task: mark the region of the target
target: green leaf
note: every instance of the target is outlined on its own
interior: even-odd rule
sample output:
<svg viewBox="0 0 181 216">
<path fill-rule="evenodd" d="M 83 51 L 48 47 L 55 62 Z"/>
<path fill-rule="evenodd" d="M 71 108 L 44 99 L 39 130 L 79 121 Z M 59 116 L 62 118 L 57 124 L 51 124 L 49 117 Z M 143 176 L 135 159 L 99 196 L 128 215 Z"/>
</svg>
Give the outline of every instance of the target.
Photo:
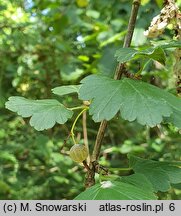
<svg viewBox="0 0 181 216">
<path fill-rule="evenodd" d="M 90 106 L 89 113 L 94 116 L 92 117 L 95 122 L 98 122 L 104 120 L 111 120 L 120 110 L 122 118 L 126 120 L 131 121 L 137 120 L 140 124 L 149 126 L 153 127 L 162 122 L 163 118 L 167 116 L 167 120 L 178 126 L 181 124 L 181 100 L 175 96 L 155 86 L 148 84 L 144 82 L 127 78 L 124 78 L 120 80 L 115 80 L 107 77 L 96 75 L 90 75 L 81 81 L 82 85 L 79 92 L 79 97 L 83 100 L 89 100 L 93 99 Z"/>
<path fill-rule="evenodd" d="M 143 52 L 142 54 L 141 51 L 138 55 L 140 58 L 145 57 L 155 60 L 159 62 L 164 65 L 165 65 L 166 57 L 164 52 L 162 48 L 160 47 L 156 47 L 158 48 L 151 48 L 144 51 Z"/>
<path fill-rule="evenodd" d="M 116 48 L 116 47 L 111 46 L 107 46 L 102 50 L 101 57 L 99 60 L 98 69 L 100 73 L 101 74 L 111 77 L 112 77 L 116 67 L 117 63 L 116 58 L 115 60 L 114 55 Z"/>
<path fill-rule="evenodd" d="M 133 169 L 136 173 L 140 173 L 145 175 L 147 178 L 152 184 L 155 192 L 160 191 L 165 192 L 169 190 L 170 188 L 169 176 L 168 175 L 164 170 L 157 166 L 157 164 L 151 161 L 148 161 L 147 160 L 140 162 L 136 163 L 136 164 L 133 168 Z"/>
<path fill-rule="evenodd" d="M 103 181 L 105 182 L 101 182 L 101 184 L 97 184 L 88 189 L 80 194 L 74 199 L 77 200 L 151 200 L 156 199 L 156 198 L 152 191 L 147 188 L 149 190 L 145 190 L 145 188 L 138 187 L 131 183 L 131 185 L 128 181 L 128 183 L 119 181 Z"/>
<path fill-rule="evenodd" d="M 181 128 L 181 99 L 179 98 L 178 97 L 176 101 L 175 98 L 176 97 L 169 97 L 165 100 L 167 100 L 167 102 L 172 109 L 173 112 L 170 117 L 165 117 L 165 121 L 168 122 L 172 123 L 174 125 L 179 128 Z"/>
<path fill-rule="evenodd" d="M 170 185 L 169 178 L 168 174 L 160 167 L 158 166 L 157 162 L 136 157 L 132 155 L 129 155 L 130 165 L 131 168 L 133 168 L 134 172 L 137 173 L 143 174 L 152 184 L 155 192 L 160 191 L 166 192 L 167 191 L 170 189 Z"/>
<path fill-rule="evenodd" d="M 148 180 L 143 174 L 135 173 L 137 174 L 133 174 L 129 176 L 125 176 L 121 177 L 121 182 L 123 182 L 128 183 L 137 187 L 145 189 L 147 191 L 154 192 L 153 186 L 149 180 L 148 182 Z"/>
<path fill-rule="evenodd" d="M 157 41 L 151 41 L 152 44 L 156 47 L 160 47 L 164 49 L 173 48 L 181 48 L 181 41 L 169 40 L 161 40 Z"/>
<path fill-rule="evenodd" d="M 116 58 L 117 56 L 117 61 L 120 61 L 118 62 L 123 63 L 131 60 L 135 58 L 135 56 L 138 52 L 138 51 L 132 48 L 120 48 L 120 49 L 116 51 L 115 56 Z"/>
<path fill-rule="evenodd" d="M 65 95 L 72 93 L 78 93 L 80 86 L 81 85 L 69 85 L 67 86 L 63 86 L 57 87 L 52 89 L 52 93 L 60 96 Z"/>
<path fill-rule="evenodd" d="M 29 100 L 25 98 L 16 96 L 14 96 L 9 98 L 9 101 L 5 103 L 6 108 L 14 112 L 16 112 L 23 117 L 31 117 L 30 121 L 30 125 L 34 127 L 36 130 L 40 131 L 46 129 L 52 128 L 55 124 L 56 122 L 60 124 L 63 124 L 71 117 L 73 113 L 72 111 L 67 109 L 64 105 L 53 99 L 35 100 Z"/>
<path fill-rule="evenodd" d="M 176 184 L 181 182 L 181 168 L 176 166 L 177 165 L 172 165 L 172 163 L 168 163 L 150 160 L 143 159 L 132 155 L 129 155 L 130 168 L 131 167 L 132 167 L 135 173 L 143 174 L 152 184 L 155 192 L 159 191 L 163 191 L 164 192 L 169 190 L 170 189 L 170 185 L 171 183 Z"/>
<path fill-rule="evenodd" d="M 164 65 L 166 60 L 165 54 L 162 48 L 161 47 L 158 47 L 154 48 L 150 48 L 143 50 L 139 51 L 135 49 L 131 48 L 120 48 L 120 49 L 116 51 L 115 56 L 120 63 L 123 63 L 134 59 L 141 58 L 147 58 L 155 60 L 159 62 Z"/>
<path fill-rule="evenodd" d="M 171 161 L 170 163 L 168 162 L 157 162 L 160 167 L 166 172 L 169 177 L 170 183 L 175 184 L 181 183 L 181 168 L 179 166 L 173 165 L 172 165 Z"/>
</svg>

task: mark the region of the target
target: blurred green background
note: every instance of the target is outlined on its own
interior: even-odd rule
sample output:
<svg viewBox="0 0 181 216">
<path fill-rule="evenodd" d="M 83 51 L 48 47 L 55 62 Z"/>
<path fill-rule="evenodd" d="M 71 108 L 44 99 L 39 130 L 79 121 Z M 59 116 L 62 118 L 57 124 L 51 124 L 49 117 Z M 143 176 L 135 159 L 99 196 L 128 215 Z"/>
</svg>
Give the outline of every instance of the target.
<svg viewBox="0 0 181 216">
<path fill-rule="evenodd" d="M 115 50 L 122 46 L 127 27 L 132 1 L 126 0 L 102 0 L 9 0 L 1 0 L 0 7 L 0 199 L 72 199 L 84 189 L 84 171 L 81 166 L 73 162 L 67 154 L 73 142 L 69 139 L 64 147 L 64 141 L 69 133 L 73 119 L 64 125 L 57 125 L 52 129 L 42 132 L 38 132 L 29 125 L 28 121 L 5 109 L 4 104 L 9 96 L 16 95 L 23 96 L 30 99 L 41 99 L 57 97 L 51 93 L 51 89 L 57 86 L 73 84 L 78 84 L 81 79 L 90 73 L 99 73 L 109 76 L 113 76 L 116 64 L 114 56 Z M 181 139 L 178 129 L 170 125 L 163 125 L 151 129 L 140 125 L 134 122 L 130 123 L 116 118 L 110 122 L 106 132 L 100 160 L 103 165 L 110 167 L 128 167 L 127 153 L 133 153 L 141 157 L 169 161 L 181 161 Z M 158 0 L 143 0 L 140 9 L 132 43 L 132 46 L 145 46 L 150 43 L 143 34 L 150 24 L 153 17 L 158 14 L 164 1 Z M 174 92 L 173 68 L 174 58 L 170 52 L 167 56 L 167 63 L 164 67 L 154 63 L 148 64 L 142 73 L 144 80 Z M 87 126 L 90 150 L 94 143 L 99 124 L 92 121 L 90 117 L 87 117 Z M 175 185 L 168 193 L 159 193 L 160 199 L 181 199 L 181 185 Z M 68 96 L 63 99 L 55 98 L 71 107 L 80 104 L 76 96 Z M 78 140 L 83 143 L 82 123 L 81 118 L 75 129 Z M 173 39 L 173 30 L 168 28 L 164 34 L 156 40 Z M 136 61 L 130 65 L 130 71 L 134 73 L 139 71 L 140 63 Z M 178 5 L 181 6 L 181 1 L 177 1 Z"/>
</svg>

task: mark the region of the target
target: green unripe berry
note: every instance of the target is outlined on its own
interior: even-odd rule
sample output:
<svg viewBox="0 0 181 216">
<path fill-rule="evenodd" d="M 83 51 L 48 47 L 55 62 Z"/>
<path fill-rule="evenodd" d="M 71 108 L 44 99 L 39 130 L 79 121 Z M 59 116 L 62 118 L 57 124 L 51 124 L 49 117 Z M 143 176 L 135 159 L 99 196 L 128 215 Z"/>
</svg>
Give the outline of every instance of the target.
<svg viewBox="0 0 181 216">
<path fill-rule="evenodd" d="M 87 158 L 88 154 L 88 152 L 86 146 L 82 144 L 76 144 L 72 146 L 70 150 L 69 154 L 72 160 L 76 162 L 81 163 Z"/>
</svg>

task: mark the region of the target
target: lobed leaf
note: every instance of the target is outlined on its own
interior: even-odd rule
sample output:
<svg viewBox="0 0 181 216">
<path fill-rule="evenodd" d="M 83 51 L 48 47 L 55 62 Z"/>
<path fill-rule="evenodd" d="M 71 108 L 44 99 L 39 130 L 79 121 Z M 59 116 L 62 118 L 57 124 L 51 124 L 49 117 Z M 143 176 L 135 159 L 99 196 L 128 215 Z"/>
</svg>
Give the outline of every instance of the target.
<svg viewBox="0 0 181 216">
<path fill-rule="evenodd" d="M 169 177 L 169 180 L 171 184 L 176 184 L 181 183 L 181 168 L 178 166 L 174 165 L 170 162 L 171 163 L 167 162 L 157 162 L 160 167 L 166 172 Z"/>
<path fill-rule="evenodd" d="M 40 131 L 46 129 L 52 128 L 55 124 L 56 122 L 60 124 L 63 124 L 72 116 L 73 112 L 65 107 L 64 105 L 53 99 L 35 100 L 31 100 L 21 97 L 17 96 L 13 96 L 8 99 L 10 100 L 5 103 L 6 108 L 14 112 L 16 112 L 23 117 L 31 117 L 30 121 L 30 125 L 34 127 L 36 130 Z"/>
<path fill-rule="evenodd" d="M 79 94 L 80 99 L 85 100 L 92 100 L 89 111 L 92 117 L 95 122 L 99 122 L 103 120 L 111 120 L 120 110 L 122 118 L 126 120 L 131 121 L 137 120 L 140 124 L 149 126 L 153 127 L 161 123 L 167 117 L 167 121 L 179 126 L 181 125 L 181 100 L 175 96 L 155 86 L 148 84 L 144 82 L 127 78 L 120 80 L 116 80 L 106 77 L 98 75 L 90 75 L 81 81 L 82 85 L 80 89 Z"/>
<path fill-rule="evenodd" d="M 155 163 L 151 161 L 145 161 L 147 160 L 140 162 L 136 163 L 133 167 L 133 169 L 135 172 L 136 173 L 140 173 L 147 177 L 147 178 L 152 184 L 155 192 L 160 191 L 165 192 L 169 190 L 170 188 L 169 176 L 168 175 L 164 170 Z"/>
<path fill-rule="evenodd" d="M 160 191 L 165 192 L 169 190 L 171 186 L 172 182 L 174 184 L 181 183 L 181 168 L 177 166 L 172 164 L 173 163 L 168 163 L 150 160 L 143 159 L 132 155 L 129 155 L 130 167 L 132 167 L 135 173 L 138 174 L 143 174 L 152 184 L 155 192 Z"/>
</svg>

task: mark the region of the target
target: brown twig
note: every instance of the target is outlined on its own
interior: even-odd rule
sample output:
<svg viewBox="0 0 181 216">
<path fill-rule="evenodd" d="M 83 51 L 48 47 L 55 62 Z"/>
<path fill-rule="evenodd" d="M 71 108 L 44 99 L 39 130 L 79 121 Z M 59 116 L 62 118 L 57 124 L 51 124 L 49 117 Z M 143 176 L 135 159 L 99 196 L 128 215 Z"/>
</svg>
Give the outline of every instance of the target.
<svg viewBox="0 0 181 216">
<path fill-rule="evenodd" d="M 91 159 L 92 162 L 97 160 L 99 156 L 102 142 L 104 137 L 105 132 L 107 125 L 107 121 L 105 120 L 103 120 L 100 125 L 97 136 L 93 151 Z"/>
<path fill-rule="evenodd" d="M 90 171 L 90 168 L 85 160 L 82 162 L 87 171 Z"/>
<path fill-rule="evenodd" d="M 87 115 L 85 111 L 83 114 L 82 120 L 83 124 L 83 133 L 84 143 L 87 149 L 88 153 L 87 162 L 90 163 L 90 159 L 89 148 L 88 141 L 87 128 L 87 124 L 86 123 Z"/>
<path fill-rule="evenodd" d="M 134 0 L 132 4 L 132 8 L 130 17 L 128 27 L 126 36 L 124 41 L 123 48 L 129 47 L 131 43 L 132 38 L 135 26 L 137 14 L 138 14 L 138 10 L 141 2 L 141 0 Z M 119 64 L 121 63 L 119 63 L 116 69 L 116 70 L 115 74 L 114 79 L 118 80 L 121 79 L 122 74 L 126 73 L 127 71 L 125 67 L 125 63 Z"/>
<path fill-rule="evenodd" d="M 107 128 L 107 124 L 108 124 L 106 120 L 103 120 L 100 125 L 97 135 L 93 151 L 91 158 L 91 163 L 90 165 L 91 171 L 87 174 L 89 178 L 85 180 L 87 180 L 88 181 L 86 185 L 86 187 L 89 187 L 93 185 L 95 181 L 94 180 L 95 171 L 95 167 L 94 165 L 98 159 L 100 154 L 101 147 L 103 140 L 106 128 Z M 123 47 L 128 47 L 130 46 L 133 34 L 139 7 L 141 3 L 141 0 L 133 0 L 130 18 L 129 21 L 127 34 L 125 38 Z M 125 64 L 118 64 L 117 68 L 116 69 L 114 79 L 118 80 L 119 79 L 121 78 L 122 74 L 126 72 L 126 69 Z"/>
</svg>

